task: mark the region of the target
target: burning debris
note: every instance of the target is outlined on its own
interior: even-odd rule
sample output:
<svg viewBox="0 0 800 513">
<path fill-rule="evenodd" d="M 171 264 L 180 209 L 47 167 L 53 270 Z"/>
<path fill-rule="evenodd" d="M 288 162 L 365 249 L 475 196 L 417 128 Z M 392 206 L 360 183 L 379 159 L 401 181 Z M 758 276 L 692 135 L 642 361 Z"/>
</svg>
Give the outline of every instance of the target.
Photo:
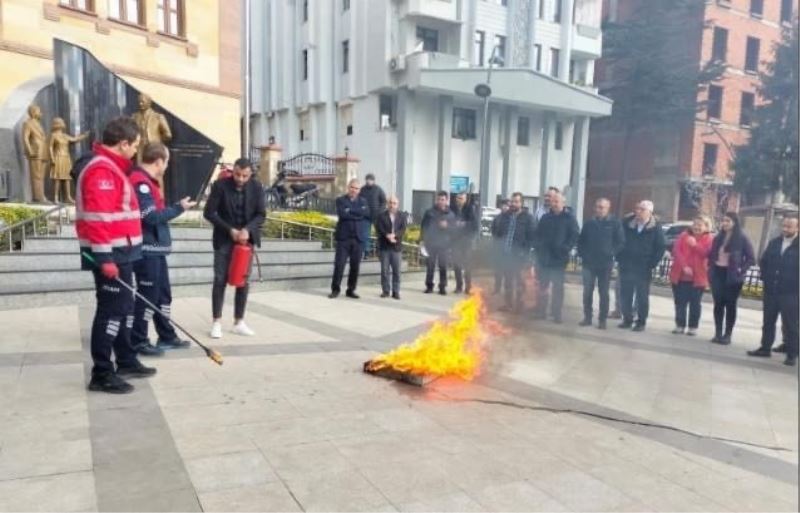
<svg viewBox="0 0 800 513">
<path fill-rule="evenodd" d="M 488 318 L 482 291 L 476 289 L 469 297 L 456 303 L 449 313 L 447 318 L 435 321 L 429 330 L 422 334 L 412 343 L 402 345 L 391 351 L 364 363 L 363 371 L 369 373 L 419 386 L 422 386 L 439 377 L 452 376 L 469 381 L 478 375 L 485 355 L 486 344 L 490 335 L 502 334 L 507 331 L 497 323 Z"/>
</svg>

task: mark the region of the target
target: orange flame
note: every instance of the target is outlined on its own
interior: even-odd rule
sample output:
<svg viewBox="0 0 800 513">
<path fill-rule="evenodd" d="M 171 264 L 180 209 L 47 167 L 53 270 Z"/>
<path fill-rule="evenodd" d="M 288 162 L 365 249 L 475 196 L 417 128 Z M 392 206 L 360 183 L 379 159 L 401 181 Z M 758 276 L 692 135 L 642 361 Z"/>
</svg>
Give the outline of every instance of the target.
<svg viewBox="0 0 800 513">
<path fill-rule="evenodd" d="M 499 324 L 487 318 L 482 291 L 476 289 L 469 297 L 458 302 L 451 309 L 447 319 L 435 321 L 429 330 L 421 335 L 412 343 L 402 345 L 387 353 L 374 358 L 367 366 L 367 370 L 374 372 L 387 368 L 418 375 L 437 376 L 455 376 L 465 380 L 471 380 L 479 374 L 486 343 L 490 334 L 504 333 L 505 331 Z"/>
</svg>

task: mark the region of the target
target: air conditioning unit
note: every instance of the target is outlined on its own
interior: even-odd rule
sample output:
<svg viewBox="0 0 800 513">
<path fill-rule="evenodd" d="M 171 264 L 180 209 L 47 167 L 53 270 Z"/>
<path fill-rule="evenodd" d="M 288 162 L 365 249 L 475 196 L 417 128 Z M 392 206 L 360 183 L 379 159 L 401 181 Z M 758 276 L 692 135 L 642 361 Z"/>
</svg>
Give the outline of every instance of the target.
<svg viewBox="0 0 800 513">
<path fill-rule="evenodd" d="M 391 128 L 392 127 L 391 123 L 391 119 L 389 114 L 381 114 L 380 119 L 380 129 L 383 130 L 387 130 Z"/>
<path fill-rule="evenodd" d="M 391 72 L 399 72 L 404 71 L 406 67 L 406 63 L 405 56 L 399 55 L 391 58 L 389 62 L 389 67 Z"/>
</svg>

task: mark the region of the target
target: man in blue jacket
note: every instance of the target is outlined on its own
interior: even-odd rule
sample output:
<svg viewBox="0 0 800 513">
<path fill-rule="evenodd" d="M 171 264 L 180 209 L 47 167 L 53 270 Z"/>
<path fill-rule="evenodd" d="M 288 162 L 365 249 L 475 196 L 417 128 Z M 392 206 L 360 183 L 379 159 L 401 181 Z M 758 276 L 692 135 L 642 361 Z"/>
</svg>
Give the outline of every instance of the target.
<svg viewBox="0 0 800 513">
<path fill-rule="evenodd" d="M 363 221 L 369 218 L 369 207 L 367 202 L 364 198 L 359 196 L 360 186 L 358 179 L 351 179 L 348 184 L 347 194 L 336 199 L 336 208 L 338 219 L 335 231 L 336 244 L 334 270 L 329 298 L 336 298 L 340 295 L 345 263 L 349 262 L 349 273 L 347 285 L 346 296 L 353 299 L 360 299 L 355 292 L 357 283 L 362 253 L 361 246 L 365 236 L 362 226 Z"/>
<path fill-rule="evenodd" d="M 141 214 L 143 242 L 142 249 L 143 258 L 134 264 L 134 270 L 138 291 L 165 314 L 170 315 L 172 297 L 166 256 L 171 252 L 171 238 L 169 221 L 179 216 L 186 210 L 197 204 L 188 197 L 184 198 L 177 204 L 166 207 L 159 184 L 168 166 L 169 150 L 162 143 L 150 143 L 141 150 L 141 165 L 131 171 L 129 178 L 137 197 Z M 167 349 L 188 347 L 191 343 L 180 339 L 172 326 L 167 319 L 137 298 L 134 310 L 134 319 L 131 335 L 131 344 L 140 355 L 159 356 Z M 148 337 L 148 323 L 153 320 L 158 337 L 157 345 L 150 344 Z"/>
</svg>

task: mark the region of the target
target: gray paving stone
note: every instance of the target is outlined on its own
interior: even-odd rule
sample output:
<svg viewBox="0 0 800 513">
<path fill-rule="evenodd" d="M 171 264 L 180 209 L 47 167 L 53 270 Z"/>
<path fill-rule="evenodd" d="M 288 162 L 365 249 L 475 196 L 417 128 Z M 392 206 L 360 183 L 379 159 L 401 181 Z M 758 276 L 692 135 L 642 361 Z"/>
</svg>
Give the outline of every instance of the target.
<svg viewBox="0 0 800 513">
<path fill-rule="evenodd" d="M 303 511 L 283 483 L 279 482 L 260 484 L 200 493 L 199 497 L 203 510 L 207 512 L 297 512 Z"/>
<path fill-rule="evenodd" d="M 261 452 L 253 450 L 241 452 L 208 456 L 186 460 L 186 466 L 195 489 L 200 493 L 244 486 L 275 482 L 278 478 L 265 459 Z"/>
<path fill-rule="evenodd" d="M 90 471 L 78 472 L 11 480 L 0 480 L 0 511 L 40 511 L 44 512 L 53 511 L 97 511 L 94 483 L 94 474 Z"/>
</svg>

